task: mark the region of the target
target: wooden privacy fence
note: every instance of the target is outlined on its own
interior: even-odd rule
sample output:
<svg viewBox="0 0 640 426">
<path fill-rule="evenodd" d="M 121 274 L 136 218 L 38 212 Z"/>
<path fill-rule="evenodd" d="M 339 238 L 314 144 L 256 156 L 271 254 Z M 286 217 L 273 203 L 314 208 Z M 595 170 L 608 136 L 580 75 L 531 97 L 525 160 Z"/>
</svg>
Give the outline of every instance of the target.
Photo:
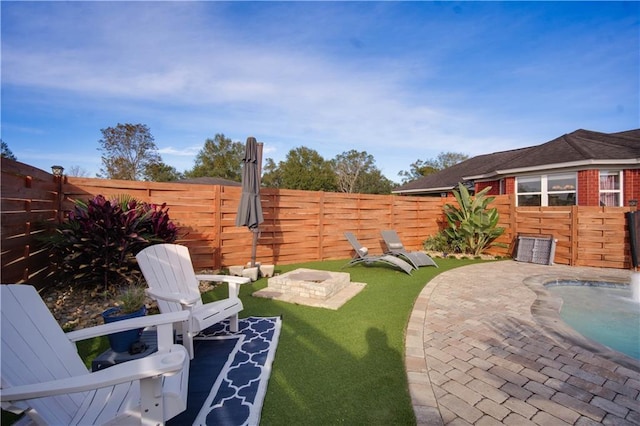
<svg viewBox="0 0 640 426">
<path fill-rule="evenodd" d="M 251 233 L 244 227 L 235 227 L 235 219 L 242 188 L 228 186 L 110 180 L 68 177 L 58 182 L 51 174 L 21 163 L 2 159 L 1 229 L 2 255 L 2 282 L 29 282 L 42 287 L 49 272 L 48 254 L 37 247 L 36 236 L 43 233 L 60 218 L 63 212 L 73 208 L 73 200 L 86 200 L 98 194 L 108 197 L 126 194 L 150 203 L 167 204 L 171 220 L 179 227 L 179 242 L 188 246 L 196 269 L 214 269 L 248 262 L 251 254 Z M 407 248 L 418 250 L 426 238 L 437 233 L 445 223 L 442 208 L 445 203 L 455 203 L 454 198 L 443 198 L 333 193 L 262 188 L 261 194 L 264 216 L 257 252 L 257 261 L 267 264 L 285 264 L 318 260 L 349 258 L 353 251 L 343 235 L 345 231 L 353 232 L 372 253 L 382 253 L 381 229 L 396 229 Z M 500 212 L 500 223 L 507 231 L 498 241 L 510 245 L 518 234 L 553 234 L 558 241 L 555 262 L 560 264 L 617 268 L 629 268 L 631 264 L 625 217 L 626 208 L 596 207 L 528 207 L 514 208 L 513 196 L 498 196 L 493 204 Z M 494 248 L 489 252 L 499 255 L 509 255 L 508 249 Z"/>
<path fill-rule="evenodd" d="M 49 273 L 49 254 L 37 246 L 37 237 L 45 233 L 49 226 L 57 221 L 61 199 L 59 198 L 61 184 L 51 174 L 24 164 L 2 158 L 0 187 L 1 271 L 1 283 L 11 283 L 30 282 L 36 285 L 46 281 L 46 277 Z"/>
<path fill-rule="evenodd" d="M 373 252 L 383 252 L 379 231 L 383 229 L 396 229 L 411 248 L 418 249 L 426 237 L 438 232 L 442 203 L 439 199 L 317 192 L 263 188 L 260 193 L 265 221 L 260 227 L 261 232 L 257 249 L 257 261 L 267 264 L 285 264 L 308 261 L 351 257 L 351 247 L 344 237 L 344 231 L 352 231 Z M 167 203 L 171 220 L 179 227 L 179 242 L 188 246 L 196 267 L 209 268 L 244 264 L 250 260 L 251 248 L 251 234 L 246 227 L 236 227 L 235 222 L 241 191 L 240 187 L 212 185 L 121 181 L 96 179 L 68 178 L 63 187 L 67 209 L 72 207 L 71 200 L 88 198 L 99 193 L 107 197 L 126 193 L 140 200 L 157 204 Z"/>
<path fill-rule="evenodd" d="M 552 234 L 557 241 L 555 257 L 555 263 L 576 266 L 586 266 L 612 268 L 632 268 L 628 232 L 625 213 L 629 211 L 629 207 L 588 207 L 571 206 L 567 207 L 518 207 L 513 228 L 519 233 L 544 234 Z"/>
</svg>

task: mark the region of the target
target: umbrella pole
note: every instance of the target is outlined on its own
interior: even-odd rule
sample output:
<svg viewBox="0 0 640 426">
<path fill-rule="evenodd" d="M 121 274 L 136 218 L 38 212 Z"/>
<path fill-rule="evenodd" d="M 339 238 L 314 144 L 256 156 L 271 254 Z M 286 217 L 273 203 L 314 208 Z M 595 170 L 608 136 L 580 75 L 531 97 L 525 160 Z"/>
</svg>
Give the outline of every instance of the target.
<svg viewBox="0 0 640 426">
<path fill-rule="evenodd" d="M 261 141 L 256 144 L 257 150 L 257 154 L 258 184 L 258 198 L 260 193 L 261 180 L 262 166 L 263 144 Z M 256 261 L 257 244 L 259 236 L 259 227 L 253 233 L 252 239 L 251 268 L 255 267 Z"/>
<path fill-rule="evenodd" d="M 259 234 L 257 229 L 255 232 L 252 232 L 252 242 L 251 263 L 251 268 L 255 267 L 256 261 L 257 243 Z"/>
</svg>

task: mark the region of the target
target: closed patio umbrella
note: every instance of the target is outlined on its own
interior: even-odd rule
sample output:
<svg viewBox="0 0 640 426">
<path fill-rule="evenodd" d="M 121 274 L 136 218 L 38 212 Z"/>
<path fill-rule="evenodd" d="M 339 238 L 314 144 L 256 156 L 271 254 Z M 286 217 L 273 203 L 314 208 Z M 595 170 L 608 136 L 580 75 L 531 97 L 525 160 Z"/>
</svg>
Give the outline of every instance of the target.
<svg viewBox="0 0 640 426">
<path fill-rule="evenodd" d="M 242 193 L 237 215 L 236 220 L 236 226 L 247 226 L 249 230 L 253 233 L 252 240 L 251 265 L 255 267 L 257 242 L 259 235 L 259 225 L 264 221 L 260 198 L 260 188 L 261 152 L 262 144 L 258 144 L 254 137 L 248 137 L 247 139 L 244 158 L 242 160 L 243 164 L 242 179 Z"/>
</svg>

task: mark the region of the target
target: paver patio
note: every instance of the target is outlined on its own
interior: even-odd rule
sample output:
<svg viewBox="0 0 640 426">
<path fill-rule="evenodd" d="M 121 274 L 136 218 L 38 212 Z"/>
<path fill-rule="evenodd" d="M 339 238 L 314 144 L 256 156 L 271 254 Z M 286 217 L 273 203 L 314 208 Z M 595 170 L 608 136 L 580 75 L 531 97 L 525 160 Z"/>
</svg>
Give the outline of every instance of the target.
<svg viewBox="0 0 640 426">
<path fill-rule="evenodd" d="M 412 401 L 418 425 L 468 424 L 479 425 L 503 424 L 512 425 L 591 425 L 595 424 L 640 425 L 640 362 L 587 340 L 564 324 L 558 314 L 558 299 L 549 296 L 542 284 L 553 278 L 629 281 L 630 271 L 592 268 L 541 265 L 511 261 L 502 261 L 465 266 L 440 274 L 426 286 L 416 301 L 408 326 L 406 340 L 406 365 Z"/>
</svg>

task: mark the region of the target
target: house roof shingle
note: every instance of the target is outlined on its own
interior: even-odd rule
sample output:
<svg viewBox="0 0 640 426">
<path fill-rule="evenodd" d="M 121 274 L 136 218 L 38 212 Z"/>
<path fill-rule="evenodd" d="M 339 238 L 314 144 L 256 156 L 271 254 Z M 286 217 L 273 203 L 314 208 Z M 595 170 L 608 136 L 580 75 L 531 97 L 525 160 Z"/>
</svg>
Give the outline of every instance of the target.
<svg viewBox="0 0 640 426">
<path fill-rule="evenodd" d="M 496 178 L 529 170 L 540 170 L 620 161 L 640 165 L 640 129 L 608 134 L 580 129 L 540 145 L 477 156 L 438 172 L 407 183 L 395 189 L 392 193 L 425 193 L 444 192 L 455 187 L 458 183 L 469 179 Z"/>
</svg>

